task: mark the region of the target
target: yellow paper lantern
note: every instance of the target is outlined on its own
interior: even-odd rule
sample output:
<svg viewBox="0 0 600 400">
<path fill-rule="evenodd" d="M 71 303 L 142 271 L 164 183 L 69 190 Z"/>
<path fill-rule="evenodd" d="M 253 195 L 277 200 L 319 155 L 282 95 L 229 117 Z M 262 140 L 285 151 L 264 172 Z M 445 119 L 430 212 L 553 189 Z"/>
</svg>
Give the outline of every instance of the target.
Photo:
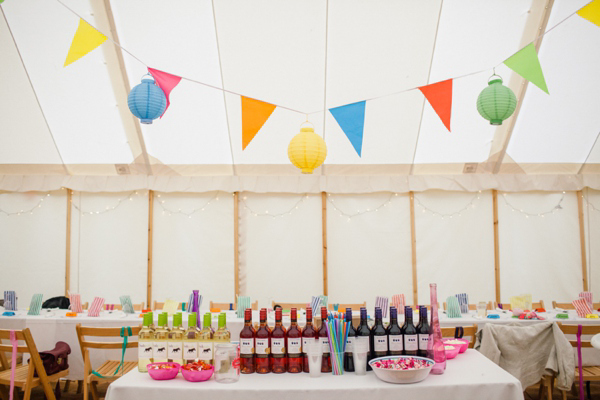
<svg viewBox="0 0 600 400">
<path fill-rule="evenodd" d="M 310 127 L 302 127 L 299 134 L 296 135 L 291 141 L 288 147 L 288 156 L 293 165 L 300 169 L 303 174 L 312 174 L 313 170 L 321 165 L 325 160 L 327 153 L 326 145 L 324 140 L 314 132 L 314 128 Z"/>
</svg>

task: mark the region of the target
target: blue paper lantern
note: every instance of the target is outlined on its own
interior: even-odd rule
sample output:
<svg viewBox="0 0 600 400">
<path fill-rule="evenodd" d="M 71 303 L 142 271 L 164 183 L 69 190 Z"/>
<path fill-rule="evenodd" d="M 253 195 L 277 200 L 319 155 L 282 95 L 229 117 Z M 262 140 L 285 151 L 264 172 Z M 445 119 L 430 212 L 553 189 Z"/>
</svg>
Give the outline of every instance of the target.
<svg viewBox="0 0 600 400">
<path fill-rule="evenodd" d="M 128 95 L 128 106 L 133 115 L 140 119 L 140 122 L 144 124 L 152 124 L 152 121 L 162 115 L 166 109 L 167 101 L 166 97 L 162 89 L 156 85 L 152 75 L 145 75 L 142 79 L 141 83 L 134 87 Z"/>
</svg>

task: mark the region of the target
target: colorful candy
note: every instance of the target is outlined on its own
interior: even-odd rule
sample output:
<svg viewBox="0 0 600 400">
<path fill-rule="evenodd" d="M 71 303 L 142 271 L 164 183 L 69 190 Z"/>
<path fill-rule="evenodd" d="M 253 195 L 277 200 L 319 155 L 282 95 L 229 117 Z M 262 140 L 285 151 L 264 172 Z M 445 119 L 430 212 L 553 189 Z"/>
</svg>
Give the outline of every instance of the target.
<svg viewBox="0 0 600 400">
<path fill-rule="evenodd" d="M 182 368 L 186 370 L 193 371 L 210 370 L 213 366 L 200 360 L 195 362 L 186 364 Z"/>
<path fill-rule="evenodd" d="M 402 357 L 404 358 L 388 359 L 380 360 L 373 363 L 373 367 L 383 369 L 402 370 L 421 369 L 429 367 L 431 364 L 431 362 L 426 360 L 410 357 Z"/>
</svg>

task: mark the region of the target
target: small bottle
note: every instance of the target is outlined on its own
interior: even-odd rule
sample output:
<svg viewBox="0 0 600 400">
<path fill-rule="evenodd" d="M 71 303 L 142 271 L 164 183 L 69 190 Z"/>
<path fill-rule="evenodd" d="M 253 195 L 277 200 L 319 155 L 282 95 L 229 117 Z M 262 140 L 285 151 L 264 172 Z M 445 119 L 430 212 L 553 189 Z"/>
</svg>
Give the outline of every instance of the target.
<svg viewBox="0 0 600 400">
<path fill-rule="evenodd" d="M 355 329 L 353 328 L 352 321 L 352 308 L 346 308 L 346 323 L 349 327 L 348 330 L 348 334 L 346 342 L 346 346 L 344 356 L 344 371 L 350 372 L 354 372 L 353 348 L 353 341 L 356 335 Z"/>
<path fill-rule="evenodd" d="M 252 309 L 246 309 L 244 313 L 244 326 L 240 334 L 240 368 L 242 374 L 249 374 L 254 373 L 256 368 L 255 365 L 254 351 L 255 345 L 255 338 L 256 332 L 252 325 Z"/>
<path fill-rule="evenodd" d="M 167 347 L 169 331 L 167 327 L 168 316 L 167 313 L 161 313 L 158 317 L 158 326 L 154 332 L 153 353 L 153 362 L 167 362 L 168 358 Z"/>
<path fill-rule="evenodd" d="M 321 372 L 324 373 L 331 372 L 332 370 L 331 358 L 329 342 L 328 338 L 326 324 L 327 326 L 327 310 L 325 307 L 321 307 L 321 326 L 318 332 L 318 335 L 320 339 L 323 350 Z"/>
<path fill-rule="evenodd" d="M 260 374 L 265 374 L 271 372 L 270 363 L 271 332 L 267 324 L 267 313 L 265 308 L 260 310 L 260 323 L 259 328 L 256 333 L 255 346 L 255 354 L 256 372 Z"/>
<path fill-rule="evenodd" d="M 282 309 L 278 307 L 275 311 L 275 326 L 271 333 L 271 368 L 273 373 L 282 373 L 286 372 L 287 366 L 286 347 L 286 329 L 282 323 Z"/>
<path fill-rule="evenodd" d="M 428 322 L 427 315 L 427 308 L 423 306 L 420 309 L 420 319 L 419 326 L 417 330 L 418 335 L 419 345 L 418 355 L 422 357 L 427 357 L 428 345 L 429 340 L 431 332 L 430 326 Z"/>
<path fill-rule="evenodd" d="M 318 338 L 317 332 L 314 328 L 312 318 L 312 308 L 308 307 L 306 310 L 306 324 L 302 331 L 302 346 L 303 368 L 303 372 L 309 373 L 309 362 L 307 352 L 308 354 L 309 344 L 311 342 L 315 340 L 313 339 Z"/>
<path fill-rule="evenodd" d="M 218 317 L 218 327 L 217 331 L 213 335 L 213 342 L 231 342 L 231 335 L 229 331 L 226 326 L 226 313 L 220 313 Z"/>
<path fill-rule="evenodd" d="M 199 332 L 197 329 L 197 315 L 195 312 L 188 314 L 188 328 L 184 334 L 183 345 L 183 353 L 185 363 L 191 363 L 197 361 L 198 357 L 198 344 Z"/>
<path fill-rule="evenodd" d="M 303 360 L 302 355 L 302 332 L 297 323 L 297 308 L 291 308 L 291 325 L 286 335 L 288 359 L 287 360 L 288 365 L 286 370 L 291 373 L 297 373 L 302 372 L 302 364 Z"/>
<path fill-rule="evenodd" d="M 213 352 L 214 348 L 213 337 L 213 333 L 211 325 L 211 313 L 205 313 L 203 321 L 203 326 L 202 330 L 198 333 L 198 358 L 206 363 L 213 364 Z"/>
<path fill-rule="evenodd" d="M 371 330 L 370 334 L 372 354 L 372 358 L 384 357 L 387 356 L 388 348 L 388 344 L 386 331 L 383 325 L 382 316 L 382 312 L 381 308 L 377 307 L 375 309 L 375 323 Z"/>
<path fill-rule="evenodd" d="M 147 365 L 153 362 L 153 345 L 154 333 L 150 326 L 151 325 L 152 313 L 148 313 L 143 315 L 143 327 L 140 331 L 138 335 L 138 368 L 139 372 L 147 372 Z"/>
<path fill-rule="evenodd" d="M 389 355 L 403 355 L 403 341 L 402 328 L 398 325 L 397 318 L 397 309 L 394 307 L 390 307 L 390 323 L 386 330 L 388 337 Z"/>
<path fill-rule="evenodd" d="M 417 356 L 418 352 L 418 336 L 417 331 L 413 323 L 412 308 L 406 305 L 405 310 L 405 323 L 402 328 L 404 336 L 404 354 L 407 355 Z"/>
<path fill-rule="evenodd" d="M 371 359 L 370 344 L 370 330 L 368 326 L 367 315 L 366 307 L 361 307 L 360 312 L 360 323 L 356 330 L 356 340 L 362 340 L 358 338 L 365 337 L 367 345 L 367 371 L 371 371 L 372 369 L 368 363 Z"/>
<path fill-rule="evenodd" d="M 183 339 L 185 332 L 182 326 L 182 313 L 178 313 L 173 316 L 173 326 L 168 335 L 168 345 L 167 352 L 169 361 L 177 363 L 181 365 L 183 364 Z"/>
</svg>

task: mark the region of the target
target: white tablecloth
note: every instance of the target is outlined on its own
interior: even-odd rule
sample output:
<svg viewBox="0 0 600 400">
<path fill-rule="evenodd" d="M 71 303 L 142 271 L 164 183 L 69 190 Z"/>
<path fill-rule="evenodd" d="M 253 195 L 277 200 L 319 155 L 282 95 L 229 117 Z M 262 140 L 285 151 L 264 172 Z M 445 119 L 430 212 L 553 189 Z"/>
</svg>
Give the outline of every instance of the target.
<svg viewBox="0 0 600 400">
<path fill-rule="evenodd" d="M 347 373 L 341 376 L 325 374 L 318 378 L 310 378 L 307 373 L 293 374 L 241 375 L 239 382 L 231 384 L 221 384 L 212 379 L 206 382 L 194 383 L 188 382 L 179 374 L 176 379 L 168 381 L 154 381 L 146 374 L 133 370 L 110 385 L 105 400 L 162 400 L 169 398 L 181 400 L 214 399 L 242 399 L 246 400 L 283 399 L 334 398 L 348 400 L 360 400 L 371 398 L 380 400 L 406 398 L 425 400 L 455 399 L 468 400 L 500 400 L 523 399 L 522 389 L 519 381 L 476 351 L 470 350 L 454 359 L 448 361 L 446 372 L 442 375 L 431 375 L 423 381 L 415 384 L 401 385 L 390 384 L 380 381 L 371 371 L 364 376 L 358 376 L 353 373 Z"/>
</svg>

